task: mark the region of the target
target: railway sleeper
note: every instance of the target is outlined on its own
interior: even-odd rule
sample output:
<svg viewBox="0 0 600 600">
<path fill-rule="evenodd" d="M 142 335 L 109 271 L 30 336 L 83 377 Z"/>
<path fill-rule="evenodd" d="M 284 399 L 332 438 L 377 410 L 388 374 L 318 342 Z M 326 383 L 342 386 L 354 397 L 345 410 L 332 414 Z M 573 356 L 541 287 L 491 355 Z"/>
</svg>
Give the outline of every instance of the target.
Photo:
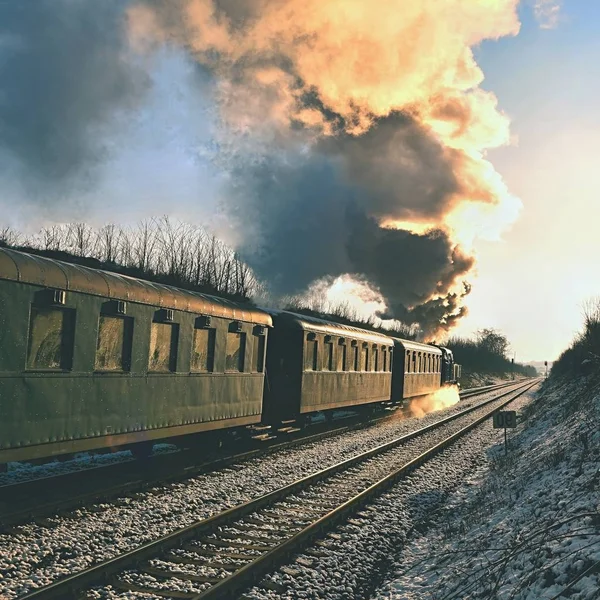
<svg viewBox="0 0 600 600">
<path fill-rule="evenodd" d="M 141 568 L 143 572 L 149 575 L 160 577 L 166 579 L 172 578 L 200 583 L 207 583 L 214 585 L 223 579 L 215 577 L 210 577 L 177 571 L 171 571 L 154 567 L 150 565 L 146 565 Z M 225 569 L 232 573 L 235 569 Z"/>
<path fill-rule="evenodd" d="M 199 540 L 203 543 L 219 547 L 232 548 L 237 548 L 251 550 L 259 552 L 266 552 L 271 550 L 272 546 L 261 545 L 241 542 L 237 542 L 229 539 L 228 538 L 226 542 L 218 538 L 208 538 L 204 537 Z"/>
<path fill-rule="evenodd" d="M 242 561 L 238 559 L 239 562 L 235 563 L 227 563 L 212 559 L 218 557 L 207 557 L 203 560 L 196 559 L 184 556 L 179 556 L 170 554 L 165 557 L 165 560 L 175 563 L 184 564 L 202 567 L 208 567 L 218 569 L 228 570 L 231 571 L 240 568 L 245 565 L 249 561 Z"/>
<path fill-rule="evenodd" d="M 126 592 L 132 592 L 150 594 L 166 598 L 187 599 L 193 599 L 199 595 L 195 592 L 187 592 L 164 590 L 152 588 L 148 588 L 131 583 L 125 582 L 117 579 L 111 582 L 112 587 L 118 590 Z"/>
<path fill-rule="evenodd" d="M 249 532 L 240 533 L 230 532 L 221 532 L 219 536 L 227 540 L 234 540 L 242 538 L 268 545 L 277 545 L 280 541 L 279 539 L 269 538 L 259 536 Z"/>
<path fill-rule="evenodd" d="M 261 513 L 265 516 L 272 518 L 280 522 L 288 520 L 292 516 L 285 513 L 289 512 L 302 513 L 306 514 L 310 513 L 315 514 L 319 514 L 323 511 L 300 506 L 291 506 L 291 505 L 284 508 L 277 508 L 281 512 L 276 512 L 273 510 L 266 510 Z M 307 522 L 311 519 L 307 515 L 307 518 L 301 520 Z"/>
<path fill-rule="evenodd" d="M 283 530 L 280 528 L 275 529 L 268 527 L 272 524 L 266 524 L 263 522 L 256 519 L 245 519 L 245 522 L 235 524 L 234 527 L 239 530 L 254 533 L 258 532 L 271 533 L 279 538 L 286 537 L 294 532 L 302 528 L 300 527 L 290 527 Z"/>
<path fill-rule="evenodd" d="M 240 529 L 256 530 L 254 526 L 263 528 L 267 531 L 269 531 L 268 527 L 271 526 L 277 525 L 278 528 L 277 531 L 282 531 L 279 527 L 280 523 L 280 519 L 277 519 L 277 523 L 267 522 L 257 518 L 253 517 L 246 517 L 243 523 L 237 524 L 235 526 Z"/>
<path fill-rule="evenodd" d="M 256 557 L 256 555 L 248 555 L 237 553 L 227 552 L 223 552 L 200 547 L 200 546 L 189 544 L 181 547 L 186 550 L 197 554 L 201 556 L 214 557 L 221 557 L 230 558 L 236 560 L 243 560 L 249 562 L 253 561 Z"/>
</svg>

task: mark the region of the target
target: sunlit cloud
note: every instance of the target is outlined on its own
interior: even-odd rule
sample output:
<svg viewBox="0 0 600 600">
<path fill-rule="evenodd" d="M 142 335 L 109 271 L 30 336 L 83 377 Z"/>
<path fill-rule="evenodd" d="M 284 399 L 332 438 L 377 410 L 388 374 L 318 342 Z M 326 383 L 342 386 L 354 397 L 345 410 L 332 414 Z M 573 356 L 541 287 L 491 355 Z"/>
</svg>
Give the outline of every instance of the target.
<svg viewBox="0 0 600 600">
<path fill-rule="evenodd" d="M 553 29 L 557 27 L 561 17 L 560 11 L 562 2 L 559 0 L 535 0 L 534 11 L 535 16 L 539 23 L 542 29 Z"/>
</svg>

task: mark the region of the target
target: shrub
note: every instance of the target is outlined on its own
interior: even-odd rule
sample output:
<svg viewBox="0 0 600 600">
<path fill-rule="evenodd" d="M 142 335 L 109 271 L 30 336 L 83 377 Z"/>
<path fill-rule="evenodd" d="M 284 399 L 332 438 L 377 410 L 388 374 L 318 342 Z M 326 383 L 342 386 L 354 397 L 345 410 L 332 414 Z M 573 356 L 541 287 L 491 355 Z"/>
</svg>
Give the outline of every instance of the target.
<svg viewBox="0 0 600 600">
<path fill-rule="evenodd" d="M 551 376 L 598 373 L 600 365 L 600 298 L 595 298 L 586 302 L 583 306 L 583 321 L 584 327 L 582 332 L 576 336 L 570 347 L 566 349 L 554 363 L 551 372 Z"/>
</svg>

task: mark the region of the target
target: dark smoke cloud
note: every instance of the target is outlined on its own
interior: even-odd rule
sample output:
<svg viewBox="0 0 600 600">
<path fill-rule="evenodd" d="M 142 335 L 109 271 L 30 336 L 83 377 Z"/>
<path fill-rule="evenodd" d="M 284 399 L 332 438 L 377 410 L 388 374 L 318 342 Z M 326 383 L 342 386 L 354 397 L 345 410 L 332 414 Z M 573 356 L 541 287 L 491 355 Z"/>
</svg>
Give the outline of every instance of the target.
<svg viewBox="0 0 600 600">
<path fill-rule="evenodd" d="M 460 187 L 453 168 L 455 153 L 445 148 L 434 137 L 407 115 L 397 112 L 376 121 L 370 129 L 360 136 L 344 134 L 323 138 L 317 147 L 330 156 L 337 157 L 344 170 L 345 177 L 362 191 L 361 196 L 365 207 L 372 216 L 382 219 L 435 222 L 448 212 Z"/>
<path fill-rule="evenodd" d="M 459 304 L 465 293 L 453 293 L 449 291 L 472 268 L 474 260 L 457 249 L 446 233 L 439 229 L 423 234 L 381 227 L 367 211 L 374 198 L 365 185 L 354 185 L 342 163 L 346 154 L 333 157 L 329 147 L 327 155 L 302 154 L 272 156 L 237 168 L 233 173 L 232 201 L 236 207 L 239 226 L 245 233 L 240 251 L 261 277 L 270 282 L 275 294 L 290 295 L 304 292 L 314 280 L 350 273 L 381 293 L 389 310 L 381 318 L 396 318 L 408 324 L 419 323 L 426 333 L 448 328 L 466 312 Z M 374 187 L 387 214 L 396 206 L 398 195 L 384 206 L 386 181 Z M 389 181 L 388 195 L 394 194 L 393 181 L 402 185 L 403 172 L 396 168 L 396 179 Z M 354 145 L 356 156 L 362 153 L 368 161 L 371 139 L 363 150 Z M 363 165 L 362 176 L 369 172 L 368 165 Z"/>
<path fill-rule="evenodd" d="M 24 178 L 38 178 L 44 183 L 57 182 L 86 171 L 106 157 L 104 131 L 119 111 L 132 107 L 147 88 L 146 74 L 129 60 L 124 15 L 128 3 L 123 0 L 37 0 L 28 2 L 14 1 L 0 2 L 0 148 L 26 168 Z"/>
<path fill-rule="evenodd" d="M 378 315 L 383 319 L 395 318 L 407 324 L 420 323 L 427 334 L 434 334 L 439 328 L 449 330 L 458 319 L 466 314 L 466 308 L 461 306 L 461 300 L 470 290 L 469 284 L 464 284 L 462 293 L 448 291 L 451 287 L 471 270 L 475 260 L 457 249 L 443 230 L 432 230 L 424 234 L 416 234 L 403 230 L 380 228 L 375 220 L 355 211 L 349 210 L 348 220 L 351 226 L 349 243 L 347 247 L 349 258 L 355 271 L 364 275 L 369 282 L 380 291 L 388 306 L 387 314 Z"/>
<path fill-rule="evenodd" d="M 449 325 L 464 313 L 459 304 L 465 293 L 453 291 L 473 265 L 473 259 L 461 253 L 440 226 L 455 204 L 468 198 L 496 201 L 479 175 L 481 167 L 460 145 L 445 143 L 426 117 L 433 109 L 427 101 L 441 72 L 431 66 L 440 62 L 441 48 L 422 48 L 407 41 L 420 25 L 433 31 L 446 18 L 424 8 L 423 20 L 410 21 L 415 15 L 399 1 L 387 17 L 402 25 L 405 10 L 409 35 L 401 41 L 388 31 L 389 44 L 374 36 L 363 18 L 350 19 L 350 12 L 364 10 L 364 5 L 310 3 L 312 9 L 295 0 L 268 2 L 261 0 L 146 0 L 137 4 L 131 15 L 133 37 L 150 45 L 167 41 L 190 48 L 199 63 L 211 70 L 222 85 L 218 102 L 225 128 L 235 133 L 231 139 L 229 208 L 238 224 L 240 252 L 277 295 L 300 294 L 317 280 L 349 273 L 383 294 L 389 317 L 420 325 L 429 332 Z M 463 133 L 475 110 L 469 100 L 458 104 L 456 93 L 447 89 L 436 94 L 436 116 L 458 134 Z M 384 227 L 393 221 L 437 224 L 438 228 L 424 235 Z M 476 73 L 463 63 L 467 54 L 460 52 L 447 65 L 476 81 Z M 347 28 L 338 21 L 338 10 L 349 10 Z M 455 38 L 449 37 L 447 46 L 456 52 Z"/>
<path fill-rule="evenodd" d="M 300 1 L 234 0 L 150 0 L 140 3 L 123 0 L 18 0 L 0 4 L 0 158 L 7 154 L 23 168 L 21 180 L 36 182 L 37 190 L 77 178 L 92 182 L 95 168 L 106 163 L 119 135 L 119 115 L 136 115 L 152 83 L 139 55 L 133 55 L 129 44 L 152 53 L 165 44 L 198 60 L 198 69 L 215 87 L 186 85 L 179 93 L 199 98 L 198 106 L 215 103 L 224 130 L 212 146 L 215 170 L 225 169 L 229 177 L 226 201 L 241 253 L 277 294 L 303 293 L 315 280 L 350 273 L 384 295 L 390 317 L 417 323 L 429 331 L 446 326 L 461 315 L 461 294 L 451 291 L 472 266 L 473 260 L 456 249 L 446 233 L 439 229 L 423 235 L 382 227 L 382 222 L 394 220 L 440 224 L 459 197 L 477 197 L 482 180 L 467 159 L 478 154 L 478 144 L 470 155 L 433 134 L 427 120 L 430 108 L 423 93 L 438 76 L 437 68 L 422 79 L 421 74 L 438 62 L 427 58 L 430 49 L 410 45 L 411 35 L 402 35 L 401 1 L 391 14 L 400 26 L 379 39 L 380 14 L 371 24 L 352 18 L 347 29 L 336 22 L 339 10 L 314 1 L 310 11 Z M 450 122 L 470 122 L 471 104 L 457 113 L 449 101 L 437 112 Z M 424 23 L 437 35 L 447 31 L 446 17 L 429 8 Z M 463 45 L 447 40 L 453 56 L 446 67 L 464 72 Z M 139 190 L 128 165 L 118 188 Z M 186 182 L 179 181 L 169 190 L 186 188 Z M 465 173 L 472 177 L 466 192 Z M 467 68 L 475 84 L 478 75 Z M 180 196 L 169 200 L 182 205 Z"/>
</svg>

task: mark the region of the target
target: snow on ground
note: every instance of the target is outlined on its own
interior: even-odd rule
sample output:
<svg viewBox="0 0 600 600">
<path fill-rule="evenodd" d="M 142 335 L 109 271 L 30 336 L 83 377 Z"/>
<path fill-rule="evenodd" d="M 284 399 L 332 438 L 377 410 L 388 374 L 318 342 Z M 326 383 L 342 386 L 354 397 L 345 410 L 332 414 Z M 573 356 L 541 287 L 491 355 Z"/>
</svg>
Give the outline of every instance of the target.
<svg viewBox="0 0 600 600">
<path fill-rule="evenodd" d="M 512 377 L 512 373 L 496 374 L 490 374 L 470 373 L 467 371 L 463 371 L 461 378 L 461 385 L 466 389 L 499 384 L 511 381 Z"/>
<path fill-rule="evenodd" d="M 120 450 L 113 452 L 84 452 L 48 460 L 38 464 L 31 462 L 8 462 L 6 472 L 0 472 L 0 486 L 10 485 L 32 480 L 57 476 L 73 472 L 97 468 L 135 460 L 130 450 Z M 168 443 L 155 443 L 152 451 L 154 455 L 178 452 L 178 446 Z M 334 421 L 357 415 L 356 411 L 344 410 L 334 411 Z M 311 423 L 316 424 L 325 422 L 325 416 L 322 412 L 311 417 Z"/>
<path fill-rule="evenodd" d="M 523 429 L 511 437 L 509 455 L 504 457 L 502 446 L 494 446 L 488 454 L 488 459 L 434 517 L 435 525 L 425 534 L 399 550 L 396 558 L 396 577 L 374 596 L 378 600 L 407 600 L 425 598 L 444 600 L 468 598 L 530 600 L 565 598 L 575 600 L 600 599 L 600 568 L 593 574 L 576 579 L 600 560 L 600 384 L 589 379 L 577 383 L 561 384 L 547 383 L 530 409 Z M 564 591 L 574 581 L 572 588 Z"/>
<path fill-rule="evenodd" d="M 161 487 L 113 502 L 90 506 L 74 511 L 70 516 L 46 518 L 45 524 L 31 523 L 17 528 L 13 534 L 0 534 L 0 596 L 15 597 L 34 587 L 46 585 L 59 577 L 78 571 L 96 562 L 110 558 L 177 529 L 273 490 L 296 479 L 433 422 L 492 396 L 492 392 L 460 403 L 441 413 L 432 413 L 421 419 L 392 418 L 375 426 L 277 452 L 241 463 L 222 470 Z"/>
<path fill-rule="evenodd" d="M 40 464 L 25 462 L 8 462 L 7 471 L 0 474 L 0 486 L 19 483 L 30 480 L 56 476 L 77 471 L 102 467 L 133 460 L 132 454 L 129 450 L 101 453 L 78 453 L 67 459 L 56 459 Z M 178 449 L 173 444 L 160 443 L 153 446 L 153 454 L 162 454 L 174 452 Z"/>
<path fill-rule="evenodd" d="M 445 505 L 451 493 L 463 482 L 465 475 L 486 461 L 486 450 L 501 439 L 501 434 L 487 422 L 456 442 L 439 455 L 409 475 L 343 525 L 267 578 L 265 583 L 250 590 L 244 597 L 254 600 L 297 599 L 351 600 L 368 598 L 388 576 L 395 556 L 400 554 L 407 541 L 425 531 L 430 527 L 435 512 Z M 528 403 L 532 393 L 527 393 L 512 404 L 515 409 Z M 419 598 L 434 598 L 423 594 Z M 406 597 L 398 594 L 397 599 Z"/>
</svg>

